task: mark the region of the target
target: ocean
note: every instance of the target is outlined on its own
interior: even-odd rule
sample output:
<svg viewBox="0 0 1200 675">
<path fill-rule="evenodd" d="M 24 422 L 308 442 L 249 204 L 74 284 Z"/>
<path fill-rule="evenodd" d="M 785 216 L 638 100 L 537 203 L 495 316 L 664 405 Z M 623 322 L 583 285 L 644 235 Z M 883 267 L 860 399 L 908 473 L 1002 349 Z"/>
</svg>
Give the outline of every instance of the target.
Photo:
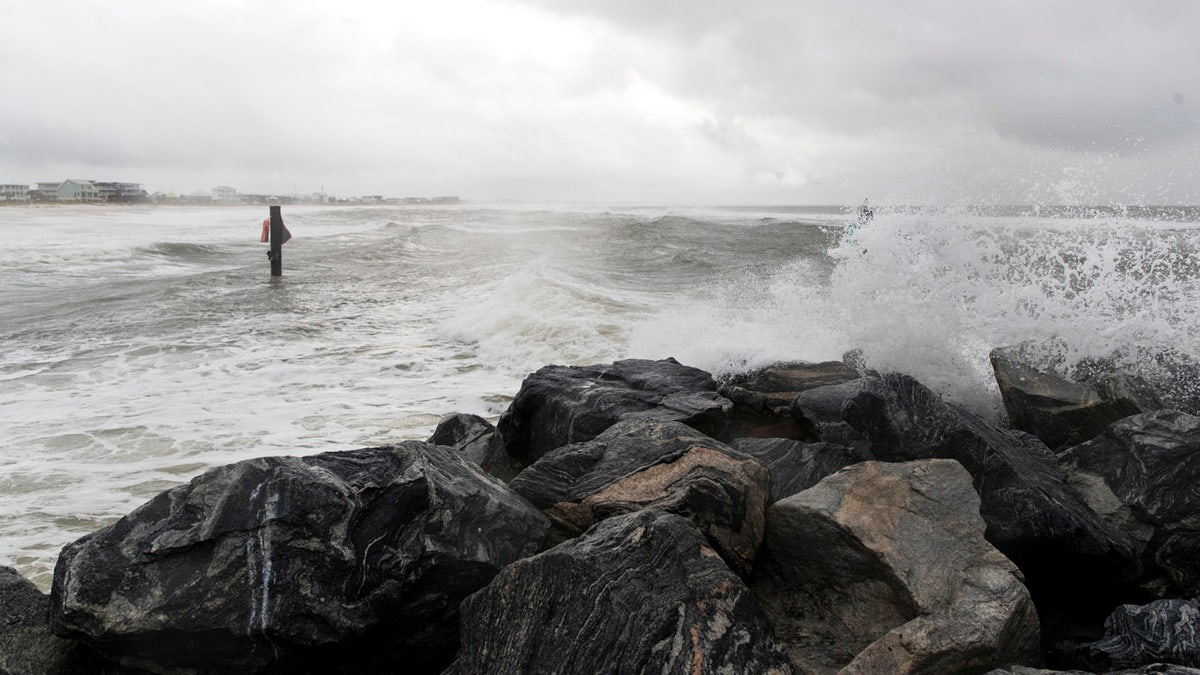
<svg viewBox="0 0 1200 675">
<path fill-rule="evenodd" d="M 466 203 L 457 205 L 283 206 L 283 217 L 294 237 L 283 249 L 283 277 L 272 277 L 259 233 L 268 207 L 6 206 L 0 209 L 0 560 L 48 589 L 57 553 L 65 543 L 114 521 L 154 495 L 215 466 L 257 456 L 345 450 L 428 437 L 442 416 L 460 411 L 496 420 L 528 374 L 547 364 L 586 365 L 626 358 L 673 358 L 719 376 L 776 362 L 837 360 L 854 348 L 868 367 L 910 373 L 958 405 L 998 419 L 1002 411 L 988 360 L 991 348 L 1030 341 L 1042 347 L 1047 362 L 1067 371 L 1092 359 L 1111 359 L 1156 381 L 1180 397 L 1200 401 L 1200 386 L 1181 366 L 1200 361 L 1200 208 L 997 208 L 877 206 L 873 221 L 855 229 L 853 209 L 844 207 L 675 207 L 639 205 Z"/>
</svg>

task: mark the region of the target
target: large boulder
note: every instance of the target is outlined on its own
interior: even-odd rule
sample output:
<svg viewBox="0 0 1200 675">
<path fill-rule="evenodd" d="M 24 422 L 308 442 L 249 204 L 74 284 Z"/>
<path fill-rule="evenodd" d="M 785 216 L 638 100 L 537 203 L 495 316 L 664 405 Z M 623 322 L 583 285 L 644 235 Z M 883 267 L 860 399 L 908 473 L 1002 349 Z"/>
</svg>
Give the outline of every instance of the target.
<svg viewBox="0 0 1200 675">
<path fill-rule="evenodd" d="M 494 425 L 476 414 L 456 413 L 442 417 L 428 442 L 452 447 L 477 464 L 487 473 L 507 482 L 519 471 L 519 466 L 508 456 L 503 441 Z"/>
<path fill-rule="evenodd" d="M 1016 566 L 984 539 L 984 526 L 970 475 L 956 462 L 947 459 L 903 463 L 862 462 L 834 474 L 813 487 L 776 503 L 768 509 L 767 552 L 762 556 L 752 588 L 775 626 L 776 636 L 800 673 L 922 673 L 977 672 L 1011 663 L 1037 664 L 1039 633 L 1036 611 Z"/>
<path fill-rule="evenodd" d="M 1123 668 L 1135 668 L 1152 664 L 1173 664 L 1191 667 L 1200 667 L 1200 602 L 1193 600 L 1160 600 L 1145 606 L 1124 605 L 1117 608 L 1105 623 L 1105 635 L 1103 639 L 1084 646 L 1077 655 L 1082 666 L 1102 672 Z"/>
<path fill-rule="evenodd" d="M 796 400 L 792 413 L 811 421 L 825 437 L 827 431 L 838 442 L 883 461 L 905 461 L 936 458 L 955 459 L 970 473 L 981 499 L 981 513 L 987 525 L 987 539 L 1014 560 L 1057 551 L 1098 557 L 1113 554 L 1120 560 L 1133 557 L 1133 544 L 1125 535 L 1102 520 L 1067 484 L 1066 476 L 1047 447 L 1029 434 L 1003 429 L 940 399 L 936 394 L 907 375 L 889 374 L 803 392 Z"/>
<path fill-rule="evenodd" d="M 1149 383 L 1140 378 L 1120 372 L 1107 372 L 1088 382 L 1079 382 L 1063 376 L 1051 369 L 1037 366 L 1017 348 L 999 348 L 991 352 L 990 359 L 1008 417 L 1013 427 L 1037 436 L 1053 450 L 1060 450 L 1094 438 L 1115 421 L 1128 416 L 1160 409 L 1163 405 Z"/>
<path fill-rule="evenodd" d="M 944 401 L 910 376 L 890 374 L 807 391 L 798 396 L 792 413 L 810 420 L 825 439 L 868 453 L 879 460 L 897 462 L 934 458 L 955 459 L 969 472 L 981 501 L 980 512 L 987 526 L 985 538 L 1020 567 L 1041 612 L 1042 629 L 1050 642 L 1099 634 L 1105 617 L 1119 604 L 1136 601 L 1143 597 L 1135 582 L 1141 570 L 1133 540 L 1097 515 L 1067 482 L 1066 475 L 1044 443 L 1027 433 L 1002 428 Z"/>
<path fill-rule="evenodd" d="M 733 449 L 752 457 L 770 471 L 770 502 L 778 501 L 815 485 L 824 478 L 850 465 L 872 459 L 869 454 L 841 445 L 829 443 L 807 443 L 781 438 L 740 438 L 732 442 Z"/>
<path fill-rule="evenodd" d="M 502 566 L 540 550 L 549 524 L 540 512 L 450 448 L 413 441 L 394 446 L 309 456 L 259 458 L 215 469 L 156 497 L 122 519 L 63 548 L 50 596 L 56 633 L 87 640 L 125 666 L 204 673 L 300 668 L 336 672 L 388 671 L 402 663 L 408 672 L 438 672 L 450 661 L 457 646 L 458 603 L 486 584 Z"/>
<path fill-rule="evenodd" d="M 784 362 L 747 372 L 723 377 L 718 393 L 733 402 L 729 427 L 723 440 L 730 441 L 740 437 L 763 438 L 783 438 L 795 440 L 811 440 L 811 429 L 799 424 L 790 414 L 790 405 L 801 391 L 857 379 L 860 375 L 854 367 L 841 362 Z"/>
<path fill-rule="evenodd" d="M 520 673 L 604 674 L 609 673 L 731 673 L 782 674 L 791 672 L 787 659 L 775 646 L 769 625 L 747 587 L 726 566 L 689 521 L 677 515 L 647 510 L 605 520 L 580 537 L 504 568 L 486 588 L 468 598 L 462 605 L 462 650 L 449 674 Z"/>
<path fill-rule="evenodd" d="M 1101 436 L 1066 451 L 1060 457 L 1070 482 L 1093 509 L 1120 528 L 1143 548 L 1142 558 L 1148 569 L 1161 574 L 1159 581 L 1149 580 L 1162 593 L 1181 593 L 1189 597 L 1200 596 L 1200 478 L 1200 417 L 1177 411 L 1159 411 L 1126 418 L 1110 426 Z"/>
<path fill-rule="evenodd" d="M 76 642 L 56 637 L 51 633 L 48 621 L 49 597 L 11 567 L 0 567 L 0 673 L 7 675 L 45 675 L 49 673 L 88 673 L 102 675 L 118 672 L 115 668 L 104 664 L 91 650 Z"/>
<path fill-rule="evenodd" d="M 1184 665 L 1172 665 L 1164 663 L 1153 663 L 1139 668 L 1123 668 L 1119 670 L 1104 670 L 1105 675 L 1200 675 L 1200 668 L 1189 668 Z M 1046 668 L 1031 668 L 1026 665 L 1011 665 L 1007 668 L 998 668 L 994 670 L 989 670 L 985 675 L 1098 675 L 1091 670 L 1053 670 Z"/>
<path fill-rule="evenodd" d="M 690 518 L 736 571 L 747 573 L 762 541 L 764 512 L 770 489 L 769 472 L 757 462 L 681 423 L 632 419 L 619 422 L 590 441 L 569 445 L 551 451 L 518 475 L 509 487 L 546 513 L 552 523 L 552 544 L 577 536 L 601 520 L 652 506 Z"/>
<path fill-rule="evenodd" d="M 509 454 L 527 466 L 553 449 L 592 439 L 621 419 L 636 418 L 682 422 L 714 437 L 719 436 L 728 422 L 726 417 L 733 404 L 717 394 L 717 384 L 708 372 L 679 364 L 674 358 L 658 361 L 632 359 L 601 365 L 580 367 L 566 366 L 545 366 L 526 378 L 516 396 L 496 424 Z"/>
</svg>

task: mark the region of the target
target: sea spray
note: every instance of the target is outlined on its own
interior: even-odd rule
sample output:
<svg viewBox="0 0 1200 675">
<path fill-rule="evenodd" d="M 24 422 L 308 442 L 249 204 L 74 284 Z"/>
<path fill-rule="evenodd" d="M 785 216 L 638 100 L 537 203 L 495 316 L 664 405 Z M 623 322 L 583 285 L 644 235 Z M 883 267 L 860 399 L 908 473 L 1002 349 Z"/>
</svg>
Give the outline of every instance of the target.
<svg viewBox="0 0 1200 675">
<path fill-rule="evenodd" d="M 842 243 L 852 209 L 808 207 L 723 208 L 538 205 L 284 207 L 292 234 L 285 278 L 272 284 L 259 233 L 265 208 L 0 208 L 0 374 L 0 564 L 12 564 L 45 588 L 61 545 L 119 518 L 155 494 L 211 468 L 252 457 L 308 454 L 427 438 L 441 416 L 462 411 L 496 420 L 529 372 L 548 364 L 589 365 L 633 357 L 677 360 L 719 375 L 780 361 L 837 359 L 857 347 L 870 367 L 909 372 L 949 399 L 989 411 L 999 407 L 986 354 L 995 346 L 1038 339 L 1048 364 L 1075 371 L 1114 356 L 1198 399 L 1186 364 L 1197 357 L 1197 209 L 1123 209 L 1056 210 L 898 209 L 872 197 L 876 218 L 856 232 L 854 245 Z"/>
<path fill-rule="evenodd" d="M 830 280 L 829 294 L 850 345 L 861 349 L 868 367 L 910 373 L 947 397 L 980 412 L 999 410 L 988 354 L 993 347 L 1025 343 L 1042 345 L 1041 364 L 1071 374 L 1083 364 L 1101 359 L 1144 376 L 1185 396 L 1196 384 L 1166 371 L 1163 360 L 1194 361 L 1200 354 L 1200 315 L 1191 310 L 1200 303 L 1200 232 L 1193 223 L 1168 222 L 1100 211 L 1080 217 L 981 214 L 967 210 L 921 210 L 886 212 L 831 253 L 840 261 Z"/>
</svg>

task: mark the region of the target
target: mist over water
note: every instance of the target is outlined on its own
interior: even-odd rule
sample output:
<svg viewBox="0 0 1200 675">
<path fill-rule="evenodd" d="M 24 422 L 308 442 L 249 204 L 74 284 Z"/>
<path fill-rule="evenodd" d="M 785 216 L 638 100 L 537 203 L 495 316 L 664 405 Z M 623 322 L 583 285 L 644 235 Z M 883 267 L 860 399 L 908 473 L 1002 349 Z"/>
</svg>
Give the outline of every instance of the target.
<svg viewBox="0 0 1200 675">
<path fill-rule="evenodd" d="M 153 495 L 214 466 L 250 457 L 341 450 L 427 437 L 441 415 L 462 411 L 497 418 L 526 375 L 547 363 L 581 365 L 627 358 L 674 358 L 719 375 L 783 360 L 830 360 L 857 348 L 868 367 L 910 373 L 948 398 L 984 414 L 997 414 L 999 402 L 987 357 L 993 347 L 1035 340 L 1048 364 L 1067 370 L 1091 358 L 1110 358 L 1195 397 L 1196 382 L 1171 380 L 1175 365 L 1200 358 L 1200 219 L 1194 210 L 1005 211 L 877 208 L 875 221 L 845 236 L 851 216 L 845 208 L 720 208 L 497 204 L 448 207 L 284 207 L 283 215 L 295 238 L 284 247 L 284 277 L 272 280 L 258 233 L 266 208 L 0 208 L 0 564 L 12 564 L 45 587 L 60 546 L 125 514 Z"/>
</svg>

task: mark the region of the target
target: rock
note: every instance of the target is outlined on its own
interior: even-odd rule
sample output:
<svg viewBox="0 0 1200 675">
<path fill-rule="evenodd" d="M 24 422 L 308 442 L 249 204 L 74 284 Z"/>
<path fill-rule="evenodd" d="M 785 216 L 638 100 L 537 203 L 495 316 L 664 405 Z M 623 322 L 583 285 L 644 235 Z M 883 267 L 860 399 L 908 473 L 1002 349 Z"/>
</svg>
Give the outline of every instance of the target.
<svg viewBox="0 0 1200 675">
<path fill-rule="evenodd" d="M 508 456 L 502 439 L 493 425 L 477 415 L 458 413 L 442 417 L 428 442 L 455 448 L 469 460 L 479 465 L 485 472 L 507 483 L 519 470 L 519 466 Z"/>
<path fill-rule="evenodd" d="M 631 359 L 587 367 L 546 366 L 526 378 L 513 401 L 498 422 L 497 427 L 511 456 L 527 466 L 555 448 L 592 439 L 618 421 L 632 417 L 684 423 L 710 436 L 718 437 L 727 424 L 726 416 L 733 404 L 717 394 L 717 386 L 711 375 L 701 370 L 681 365 L 673 359 L 657 361 Z"/>
<path fill-rule="evenodd" d="M 1125 418 L 1109 427 L 1101 436 L 1066 451 L 1059 457 L 1071 483 L 1093 509 L 1136 541 L 1143 550 L 1142 558 L 1148 569 L 1161 571 L 1168 583 L 1157 584 L 1167 591 L 1194 597 L 1200 596 L 1200 495 L 1196 487 L 1200 482 L 1200 418 L 1179 411 L 1159 411 Z"/>
<path fill-rule="evenodd" d="M 51 612 L 56 633 L 88 640 L 123 666 L 205 673 L 303 669 L 331 672 L 387 672 L 402 663 L 407 672 L 439 672 L 452 658 L 457 645 L 458 603 L 485 585 L 502 566 L 539 550 L 549 525 L 544 515 L 448 447 L 407 441 L 400 445 L 310 456 L 259 458 L 217 468 L 158 496 L 114 524 L 65 546 L 56 569 L 51 596 Z"/>
<path fill-rule="evenodd" d="M 724 386 L 736 387 L 756 392 L 778 394 L 781 403 L 788 404 L 800 392 L 824 386 L 839 384 L 856 379 L 861 376 L 856 368 L 838 361 L 816 363 L 798 362 L 782 362 L 747 373 L 734 375 L 725 379 Z"/>
<path fill-rule="evenodd" d="M 769 625 L 743 582 L 726 567 L 690 522 L 679 516 L 647 510 L 606 519 L 578 538 L 504 568 L 486 588 L 468 598 L 462 605 L 462 650 L 449 674 L 501 673 L 791 673 L 787 658 L 775 646 Z"/>
<path fill-rule="evenodd" d="M 733 449 L 752 457 L 769 470 L 771 483 L 770 503 L 783 499 L 815 485 L 824 478 L 847 466 L 872 459 L 868 454 L 840 445 L 829 443 L 806 443 L 780 438 L 744 438 L 733 441 Z"/>
<path fill-rule="evenodd" d="M 825 438 L 826 432 L 857 451 L 867 452 L 881 461 L 908 461 L 918 459 L 943 458 L 957 460 L 971 475 L 981 499 L 981 513 L 987 525 L 987 539 L 1016 561 L 1050 549 L 1091 556 L 1113 554 L 1125 560 L 1133 556 L 1132 541 L 1099 518 L 1067 484 L 1065 474 L 1044 444 L 1028 434 L 1002 429 L 941 400 L 937 395 L 909 376 L 890 374 L 804 392 L 797 399 L 792 413 L 811 420 Z"/>
<path fill-rule="evenodd" d="M 845 382 L 859 377 L 858 371 L 842 362 L 804 363 L 777 363 L 765 368 L 724 378 L 717 392 L 733 403 L 730 426 L 722 440 L 729 442 L 741 437 L 766 438 L 783 438 L 795 440 L 813 440 L 810 429 L 798 423 L 789 413 L 790 405 L 799 392 L 823 386 Z"/>
<path fill-rule="evenodd" d="M 1040 611 L 1042 630 L 1051 642 L 1099 635 L 1104 619 L 1116 605 L 1144 597 L 1135 585 L 1141 570 L 1133 540 L 1098 516 L 1070 486 L 1053 453 L 1039 440 L 1024 432 L 1003 429 L 946 402 L 909 376 L 891 374 L 803 392 L 797 399 L 792 413 L 809 418 L 825 440 L 828 435 L 843 445 L 871 454 L 880 461 L 906 461 L 935 458 L 956 459 L 971 475 L 981 502 L 980 512 L 986 524 L 985 538 L 1021 568 Z"/>
<path fill-rule="evenodd" d="M 11 567 L 0 567 L 0 672 L 9 675 L 44 675 L 48 673 L 116 673 L 115 669 L 102 663 L 92 651 L 73 641 L 58 638 L 51 633 L 48 621 L 49 597 Z"/>
<path fill-rule="evenodd" d="M 1106 675 L 1200 675 L 1200 669 L 1183 667 L 1183 665 L 1171 665 L 1163 663 L 1156 663 L 1139 668 L 1105 671 Z M 1098 675 L 1090 670 L 1051 670 L 1043 668 L 1028 668 L 1023 665 L 1013 665 L 1013 668 L 998 668 L 994 670 L 990 670 L 985 675 Z"/>
<path fill-rule="evenodd" d="M 1136 668 L 1152 664 L 1175 664 L 1190 667 L 1200 667 L 1200 602 L 1193 600 L 1160 600 L 1145 606 L 1122 605 L 1105 622 L 1105 638 L 1085 646 L 1078 655 L 1083 665 L 1104 672 L 1120 668 Z"/>
<path fill-rule="evenodd" d="M 1039 635 L 1037 613 L 1015 565 L 983 538 L 984 527 L 970 475 L 954 460 L 929 460 L 905 463 L 862 462 L 832 475 L 813 487 L 776 503 L 768 509 L 767 546 L 751 588 L 775 626 L 777 640 L 788 652 L 797 671 L 817 673 L 922 673 L 975 672 L 1012 663 L 1037 664 Z"/>
<path fill-rule="evenodd" d="M 1162 404 L 1146 381 L 1127 374 L 1113 372 L 1104 374 L 1091 383 L 1076 382 L 1048 369 L 1036 367 L 1016 349 L 1001 348 L 991 351 L 991 363 L 1010 422 L 1014 428 L 1033 434 L 1042 440 L 1052 449 L 1059 450 L 1094 438 L 1112 423 L 1124 417 L 1163 408 Z"/>
<path fill-rule="evenodd" d="M 690 518 L 736 571 L 747 573 L 762 541 L 764 512 L 770 489 L 769 472 L 755 461 L 679 422 L 632 419 L 617 423 L 592 440 L 555 449 L 524 470 L 510 484 L 510 488 L 541 509 L 552 521 L 551 543 L 556 543 L 579 535 L 600 520 L 653 506 Z"/>
</svg>

